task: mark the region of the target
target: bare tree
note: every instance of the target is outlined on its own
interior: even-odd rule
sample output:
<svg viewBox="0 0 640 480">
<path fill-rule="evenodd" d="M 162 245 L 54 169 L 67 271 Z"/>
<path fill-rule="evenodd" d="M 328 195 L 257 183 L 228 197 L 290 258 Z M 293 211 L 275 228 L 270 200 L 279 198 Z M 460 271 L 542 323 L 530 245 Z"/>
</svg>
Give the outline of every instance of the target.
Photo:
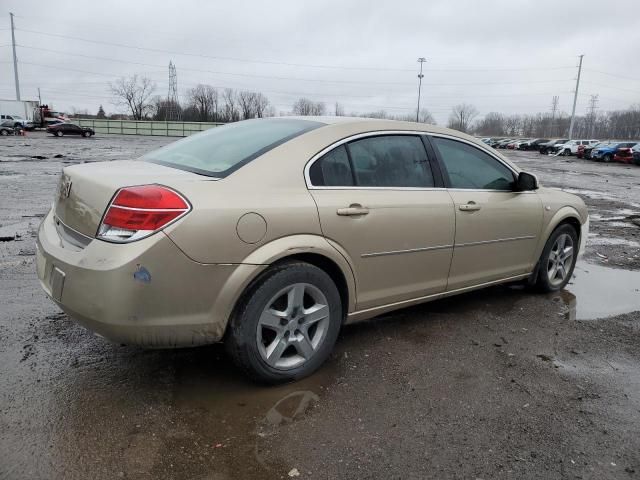
<svg viewBox="0 0 640 480">
<path fill-rule="evenodd" d="M 187 95 L 189 105 L 194 108 L 198 120 L 204 122 L 217 120 L 218 102 L 218 91 L 210 85 L 198 84 L 197 86 L 188 90 Z"/>
<path fill-rule="evenodd" d="M 255 93 L 254 99 L 254 103 L 255 113 L 258 118 L 261 118 L 274 115 L 270 111 L 270 103 L 266 96 L 261 93 Z"/>
<path fill-rule="evenodd" d="M 337 101 L 335 104 L 334 116 L 344 116 L 345 114 L 344 107 L 340 104 Z"/>
<path fill-rule="evenodd" d="M 221 96 L 222 104 L 222 121 L 228 122 L 232 122 L 240 120 L 240 112 L 238 108 L 237 95 L 236 91 L 232 89 L 228 88 L 223 91 Z"/>
<path fill-rule="evenodd" d="M 237 95 L 237 100 L 240 108 L 241 114 L 241 119 L 248 119 L 255 118 L 256 114 L 255 111 L 255 103 L 254 98 L 256 94 L 254 92 L 246 91 L 240 91 Z"/>
<path fill-rule="evenodd" d="M 126 107 L 131 113 L 134 120 L 140 120 L 146 117 L 150 111 L 151 107 L 149 100 L 156 87 L 155 83 L 147 77 L 140 77 L 136 74 L 128 78 L 122 77 L 114 82 L 109 82 L 109 88 L 111 93 L 115 98 L 115 104 Z"/>
<path fill-rule="evenodd" d="M 464 103 L 453 107 L 449 119 L 448 127 L 464 132 L 470 131 L 473 120 L 478 115 L 478 111 L 473 105 Z"/>
<path fill-rule="evenodd" d="M 306 116 L 318 116 L 326 114 L 326 107 L 324 103 L 320 102 L 315 102 L 306 98 L 300 98 L 294 103 L 293 108 L 293 113 L 297 115 Z"/>
</svg>

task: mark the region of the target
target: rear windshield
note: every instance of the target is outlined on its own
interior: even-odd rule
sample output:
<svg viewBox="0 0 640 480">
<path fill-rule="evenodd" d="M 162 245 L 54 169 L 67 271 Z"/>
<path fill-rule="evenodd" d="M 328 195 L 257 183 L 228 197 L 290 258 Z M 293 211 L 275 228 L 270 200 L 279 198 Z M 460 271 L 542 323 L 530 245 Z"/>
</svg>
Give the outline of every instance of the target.
<svg viewBox="0 0 640 480">
<path fill-rule="evenodd" d="M 223 178 L 252 160 L 287 141 L 304 133 L 325 125 L 322 123 L 309 120 L 278 118 L 260 119 L 243 121 L 212 128 L 202 133 L 186 138 L 144 155 L 142 160 L 160 164 L 212 177 Z"/>
</svg>

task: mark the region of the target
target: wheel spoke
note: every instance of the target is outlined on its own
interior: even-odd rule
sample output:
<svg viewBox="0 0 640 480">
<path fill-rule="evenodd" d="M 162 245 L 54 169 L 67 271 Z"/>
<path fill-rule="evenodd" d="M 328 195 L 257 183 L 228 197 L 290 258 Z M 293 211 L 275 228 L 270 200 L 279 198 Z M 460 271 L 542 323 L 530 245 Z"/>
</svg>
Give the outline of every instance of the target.
<svg viewBox="0 0 640 480">
<path fill-rule="evenodd" d="M 566 271 L 564 263 L 559 263 L 558 266 L 557 273 L 558 273 L 561 280 L 565 280 L 564 279 L 566 276 Z"/>
<path fill-rule="evenodd" d="M 310 341 L 305 334 L 301 335 L 291 343 L 301 356 L 308 360 L 314 353 L 314 349 Z"/>
<path fill-rule="evenodd" d="M 315 304 L 311 308 L 304 310 L 304 324 L 308 326 L 317 322 L 325 318 L 329 315 L 329 309 L 327 305 Z"/>
<path fill-rule="evenodd" d="M 548 275 L 551 280 L 554 280 L 556 277 L 558 269 L 558 264 L 556 263 L 554 263 L 552 267 L 548 272 Z"/>
<path fill-rule="evenodd" d="M 564 234 L 557 238 L 557 252 L 562 252 L 565 246 L 566 241 L 566 237 Z"/>
<path fill-rule="evenodd" d="M 565 261 L 573 256 L 573 247 L 571 246 L 566 246 L 562 252 L 561 260 Z"/>
<path fill-rule="evenodd" d="M 267 361 L 270 365 L 275 366 L 278 360 L 279 360 L 289 344 L 287 340 L 281 335 L 278 335 L 274 341 L 268 346 L 266 351 L 267 357 Z"/>
<path fill-rule="evenodd" d="M 294 311 L 299 310 L 301 311 L 303 307 L 303 303 L 305 288 L 304 284 L 296 284 L 291 288 L 287 294 L 287 314 L 291 315 Z"/>
<path fill-rule="evenodd" d="M 277 311 L 272 309 L 267 309 L 263 311 L 263 312 L 259 320 L 260 325 L 266 327 L 275 331 L 279 333 L 283 330 L 283 326 L 281 323 L 282 319 L 286 317 L 286 313 Z"/>
</svg>

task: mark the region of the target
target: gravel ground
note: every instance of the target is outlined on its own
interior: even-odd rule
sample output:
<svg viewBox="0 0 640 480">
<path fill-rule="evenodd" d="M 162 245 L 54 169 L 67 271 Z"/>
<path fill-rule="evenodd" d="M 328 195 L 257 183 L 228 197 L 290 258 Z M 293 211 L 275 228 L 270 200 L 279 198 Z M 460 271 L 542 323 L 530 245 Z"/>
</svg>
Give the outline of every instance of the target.
<svg viewBox="0 0 640 480">
<path fill-rule="evenodd" d="M 168 351 L 151 351 L 109 344 L 69 321 L 41 291 L 34 273 L 34 237 L 39 221 L 50 205 L 60 168 L 67 164 L 134 157 L 173 140 L 159 137 L 52 138 L 35 132 L 27 137 L 0 139 L 0 239 L 0 343 L 0 479 L 169 479 L 358 478 L 547 478 L 637 478 L 640 474 L 640 199 L 640 168 L 517 152 L 507 153 L 522 167 L 538 175 L 543 184 L 580 194 L 589 205 L 592 222 L 587 254 L 567 289 L 554 295 L 536 295 L 515 286 L 500 286 L 404 310 L 344 329 L 331 361 L 314 376 L 294 384 L 265 389 L 247 383 L 227 360 L 220 346 Z"/>
</svg>

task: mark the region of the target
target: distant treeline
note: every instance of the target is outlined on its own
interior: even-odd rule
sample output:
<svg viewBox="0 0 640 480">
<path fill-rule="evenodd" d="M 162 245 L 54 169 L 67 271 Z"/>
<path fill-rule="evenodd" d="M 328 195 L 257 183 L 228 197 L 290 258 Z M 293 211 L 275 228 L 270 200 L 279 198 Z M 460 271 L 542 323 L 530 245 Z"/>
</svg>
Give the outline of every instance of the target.
<svg viewBox="0 0 640 480">
<path fill-rule="evenodd" d="M 200 84 L 188 90 L 182 102 L 175 102 L 165 97 L 153 95 L 156 87 L 152 80 L 134 75 L 109 84 L 109 89 L 114 98 L 114 103 L 126 108 L 128 115 L 119 114 L 107 116 L 101 105 L 97 115 L 91 115 L 86 111 L 74 112 L 75 117 L 148 119 L 153 120 L 176 120 L 202 122 L 228 122 L 279 115 L 345 115 L 344 107 L 338 103 L 332 104 L 330 108 L 323 102 L 318 102 L 305 98 L 300 98 L 291 105 L 289 110 L 276 112 L 275 107 L 263 93 L 247 90 L 219 89 L 210 85 Z M 453 106 L 446 126 L 465 132 L 485 136 L 524 137 L 567 137 L 570 124 L 570 116 L 564 112 L 515 115 L 507 115 L 497 112 L 491 112 L 478 119 L 479 113 L 474 105 L 464 103 Z M 573 132 L 573 138 L 622 139 L 640 139 L 640 105 L 633 105 L 627 109 L 595 113 L 576 117 Z M 402 115 L 391 115 L 383 110 L 368 113 L 352 112 L 348 115 L 356 116 L 416 121 L 416 111 Z M 421 109 L 418 121 L 425 123 L 436 123 L 428 109 Z"/>
</svg>

